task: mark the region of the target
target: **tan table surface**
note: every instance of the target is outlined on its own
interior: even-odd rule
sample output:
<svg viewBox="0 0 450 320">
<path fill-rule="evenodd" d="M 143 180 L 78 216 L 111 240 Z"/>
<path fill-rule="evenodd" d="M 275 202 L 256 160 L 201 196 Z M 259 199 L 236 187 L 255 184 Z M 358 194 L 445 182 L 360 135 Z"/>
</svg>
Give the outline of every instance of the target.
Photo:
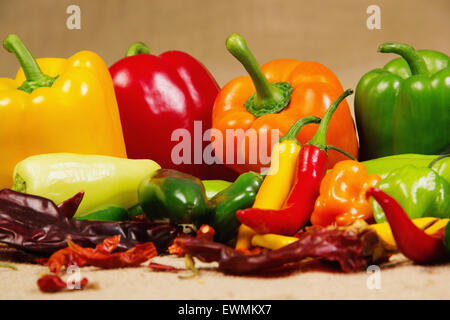
<svg viewBox="0 0 450 320">
<path fill-rule="evenodd" d="M 151 271 L 146 265 L 136 268 L 105 270 L 89 267 L 81 268 L 81 277 L 87 277 L 90 283 L 84 290 L 67 291 L 51 294 L 44 294 L 39 291 L 36 282 L 42 273 L 48 272 L 47 267 L 26 263 L 13 263 L 18 269 L 0 268 L 0 299 L 134 299 L 191 300 L 202 299 L 206 300 L 263 299 L 402 299 L 450 299 L 450 291 L 448 287 L 450 280 L 450 264 L 434 266 L 415 266 L 400 254 L 392 257 L 390 262 L 380 266 L 381 289 L 368 289 L 367 282 L 370 274 L 366 272 L 347 274 L 302 270 L 275 277 L 249 277 L 225 275 L 215 270 L 216 264 L 204 264 L 197 261 L 196 265 L 200 268 L 199 276 L 191 279 L 179 279 L 178 275 L 187 275 L 187 272 L 176 273 Z M 13 249 L 1 249 L 0 254 L 0 263 L 11 263 L 22 256 Z M 154 257 L 153 262 L 168 264 L 178 267 L 184 267 L 184 259 L 171 256 Z"/>
</svg>

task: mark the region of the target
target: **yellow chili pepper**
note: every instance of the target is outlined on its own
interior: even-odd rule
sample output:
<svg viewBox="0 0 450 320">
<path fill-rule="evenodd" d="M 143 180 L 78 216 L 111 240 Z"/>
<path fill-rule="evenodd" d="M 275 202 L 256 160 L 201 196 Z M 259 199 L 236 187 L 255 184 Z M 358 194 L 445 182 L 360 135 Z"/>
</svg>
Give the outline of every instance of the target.
<svg viewBox="0 0 450 320">
<path fill-rule="evenodd" d="M 320 123 L 320 118 L 312 116 L 308 116 L 297 121 L 291 128 L 286 135 L 281 138 L 273 147 L 271 155 L 271 163 L 270 168 L 256 196 L 253 208 L 277 210 L 281 208 L 289 194 L 294 181 L 296 165 L 301 148 L 299 143 L 296 138 L 302 127 L 308 123 Z M 239 229 L 235 249 L 248 249 L 251 244 L 251 240 L 255 233 L 252 229 L 247 226 L 242 224 Z"/>
<path fill-rule="evenodd" d="M 273 250 L 276 250 L 299 240 L 298 238 L 294 237 L 285 236 L 274 234 L 268 234 L 260 235 L 258 234 L 253 236 L 251 242 L 253 246 L 257 246 L 262 247 Z"/>
<path fill-rule="evenodd" d="M 396 243 L 389 225 L 386 221 L 383 223 L 369 225 L 369 228 L 373 229 L 378 235 L 382 241 L 386 249 L 393 250 L 397 249 Z M 449 223 L 450 219 L 440 219 L 432 217 L 426 217 L 424 218 L 418 218 L 412 220 L 415 225 L 420 228 L 424 228 L 432 223 L 434 223 L 431 226 L 425 229 L 425 233 L 430 234 L 434 234 L 439 230 L 444 227 Z"/>
<path fill-rule="evenodd" d="M 22 67 L 17 74 L 16 79 L 0 78 L 0 145 L 3 153 L 0 159 L 0 188 L 12 186 L 13 180 L 12 174 L 16 164 L 29 156 L 37 154 L 67 152 L 85 154 L 95 154 L 113 156 L 126 158 L 126 153 L 119 113 L 110 74 L 106 65 L 98 55 L 89 51 L 80 51 L 68 59 L 54 58 L 35 59 L 16 35 L 9 35 L 4 41 L 4 48 L 16 55 Z"/>
</svg>

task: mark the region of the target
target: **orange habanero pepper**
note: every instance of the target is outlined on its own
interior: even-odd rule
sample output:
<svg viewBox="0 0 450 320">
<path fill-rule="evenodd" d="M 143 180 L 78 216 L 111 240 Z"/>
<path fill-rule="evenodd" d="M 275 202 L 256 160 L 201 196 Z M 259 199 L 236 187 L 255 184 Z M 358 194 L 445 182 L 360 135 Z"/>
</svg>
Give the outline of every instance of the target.
<svg viewBox="0 0 450 320">
<path fill-rule="evenodd" d="M 369 188 L 374 187 L 382 178 L 376 174 L 367 175 L 367 171 L 365 167 L 362 163 L 351 160 L 345 160 L 336 164 L 332 170 L 328 171 L 321 183 L 320 190 L 320 194 L 315 203 L 314 211 L 311 216 L 311 223 L 314 225 L 326 226 L 335 223 L 340 226 L 351 225 L 356 219 L 362 219 L 367 220 L 373 217 L 373 213 L 370 203 L 366 198 L 366 192 Z"/>
<path fill-rule="evenodd" d="M 262 171 L 266 165 L 261 157 L 262 151 L 269 157 L 275 141 L 271 138 L 272 130 L 278 130 L 279 136 L 284 136 L 296 121 L 305 116 L 315 116 L 322 117 L 332 102 L 336 100 L 343 91 L 343 87 L 334 73 L 322 64 L 310 61 L 306 62 L 290 59 L 273 60 L 260 67 L 258 63 L 248 48 L 244 39 L 239 34 L 233 34 L 226 40 L 226 47 L 243 65 L 250 75 L 233 79 L 220 91 L 215 101 L 212 117 L 212 127 L 220 131 L 223 138 L 216 141 L 213 134 L 212 141 L 216 156 L 228 166 L 241 173 L 251 170 L 258 172 Z M 347 102 L 343 100 L 341 108 L 337 110 L 330 123 L 326 137 L 330 144 L 345 150 L 357 159 L 358 153 L 358 145 L 354 122 Z M 302 145 L 311 139 L 317 130 L 317 124 L 303 127 L 297 138 Z M 329 169 L 337 162 L 346 158 L 334 150 L 329 150 Z M 237 134 L 227 136 L 228 129 L 232 129 Z M 238 130 L 245 133 L 244 137 L 237 135 Z M 263 135 L 259 136 L 260 132 L 266 132 L 267 141 Z M 238 155 L 238 160 L 229 161 Z M 256 152 L 258 158 L 250 156 Z M 253 145 L 249 144 L 253 140 Z"/>
</svg>

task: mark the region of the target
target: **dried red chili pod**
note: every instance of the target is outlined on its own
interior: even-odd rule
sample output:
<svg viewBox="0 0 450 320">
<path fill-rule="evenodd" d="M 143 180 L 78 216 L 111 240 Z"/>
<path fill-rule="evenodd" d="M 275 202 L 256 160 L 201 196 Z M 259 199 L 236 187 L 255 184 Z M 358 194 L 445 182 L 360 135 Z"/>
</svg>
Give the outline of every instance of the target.
<svg viewBox="0 0 450 320">
<path fill-rule="evenodd" d="M 37 280 L 37 284 L 39 288 L 42 292 L 48 293 L 52 293 L 60 291 L 66 288 L 67 286 L 66 282 L 63 281 L 59 276 L 55 275 L 45 275 L 43 276 Z"/>
</svg>

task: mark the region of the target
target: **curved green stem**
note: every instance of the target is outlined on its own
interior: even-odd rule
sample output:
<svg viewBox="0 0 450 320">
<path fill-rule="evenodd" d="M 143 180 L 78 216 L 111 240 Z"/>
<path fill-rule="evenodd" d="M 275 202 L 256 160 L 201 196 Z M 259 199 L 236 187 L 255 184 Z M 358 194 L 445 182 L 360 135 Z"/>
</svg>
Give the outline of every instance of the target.
<svg viewBox="0 0 450 320">
<path fill-rule="evenodd" d="M 326 152 L 327 148 L 326 135 L 329 123 L 334 113 L 339 105 L 345 98 L 353 93 L 353 90 L 348 89 L 333 102 L 325 113 L 315 134 L 311 140 L 307 143 L 310 145 L 316 146 Z"/>
<path fill-rule="evenodd" d="M 26 80 L 19 88 L 19 89 L 24 91 L 30 93 L 35 89 L 41 87 L 51 87 L 56 79 L 57 77 L 54 78 L 44 74 L 41 70 L 35 59 L 27 48 L 18 36 L 14 34 L 9 34 L 5 39 L 3 43 L 4 48 L 9 52 L 13 53 L 17 58 L 25 74 Z"/>
<path fill-rule="evenodd" d="M 398 43 L 394 42 L 387 42 L 380 45 L 377 52 L 388 53 L 394 53 L 399 55 L 406 60 L 411 70 L 412 75 L 429 75 L 429 72 L 424 60 L 413 47 L 407 44 Z"/>
<path fill-rule="evenodd" d="M 332 145 L 327 145 L 326 149 L 329 150 L 334 150 L 339 152 L 343 154 L 352 160 L 357 161 L 358 161 L 354 156 L 347 152 L 342 149 Z"/>
<path fill-rule="evenodd" d="M 293 88 L 286 82 L 271 84 L 266 78 L 257 61 L 249 49 L 244 39 L 238 34 L 234 33 L 227 38 L 226 43 L 226 47 L 229 52 L 240 61 L 249 74 L 252 80 L 256 90 L 256 93 L 249 98 L 245 105 L 248 111 L 258 117 L 266 114 L 279 112 L 289 104 L 290 98 Z"/>
<path fill-rule="evenodd" d="M 430 168 L 430 169 L 439 161 L 445 158 L 450 157 L 450 154 L 444 154 L 446 155 L 442 155 L 434 159 L 429 163 L 428 168 Z"/>
<path fill-rule="evenodd" d="M 300 119 L 294 123 L 294 124 L 284 136 L 279 139 L 280 143 L 286 140 L 292 140 L 298 143 L 297 136 L 304 125 L 312 123 L 319 123 L 321 122 L 321 118 L 314 116 L 307 116 Z"/>
<path fill-rule="evenodd" d="M 150 54 L 150 50 L 148 46 L 141 42 L 135 42 L 130 45 L 126 53 L 126 56 L 132 56 L 140 54 Z"/>
</svg>

